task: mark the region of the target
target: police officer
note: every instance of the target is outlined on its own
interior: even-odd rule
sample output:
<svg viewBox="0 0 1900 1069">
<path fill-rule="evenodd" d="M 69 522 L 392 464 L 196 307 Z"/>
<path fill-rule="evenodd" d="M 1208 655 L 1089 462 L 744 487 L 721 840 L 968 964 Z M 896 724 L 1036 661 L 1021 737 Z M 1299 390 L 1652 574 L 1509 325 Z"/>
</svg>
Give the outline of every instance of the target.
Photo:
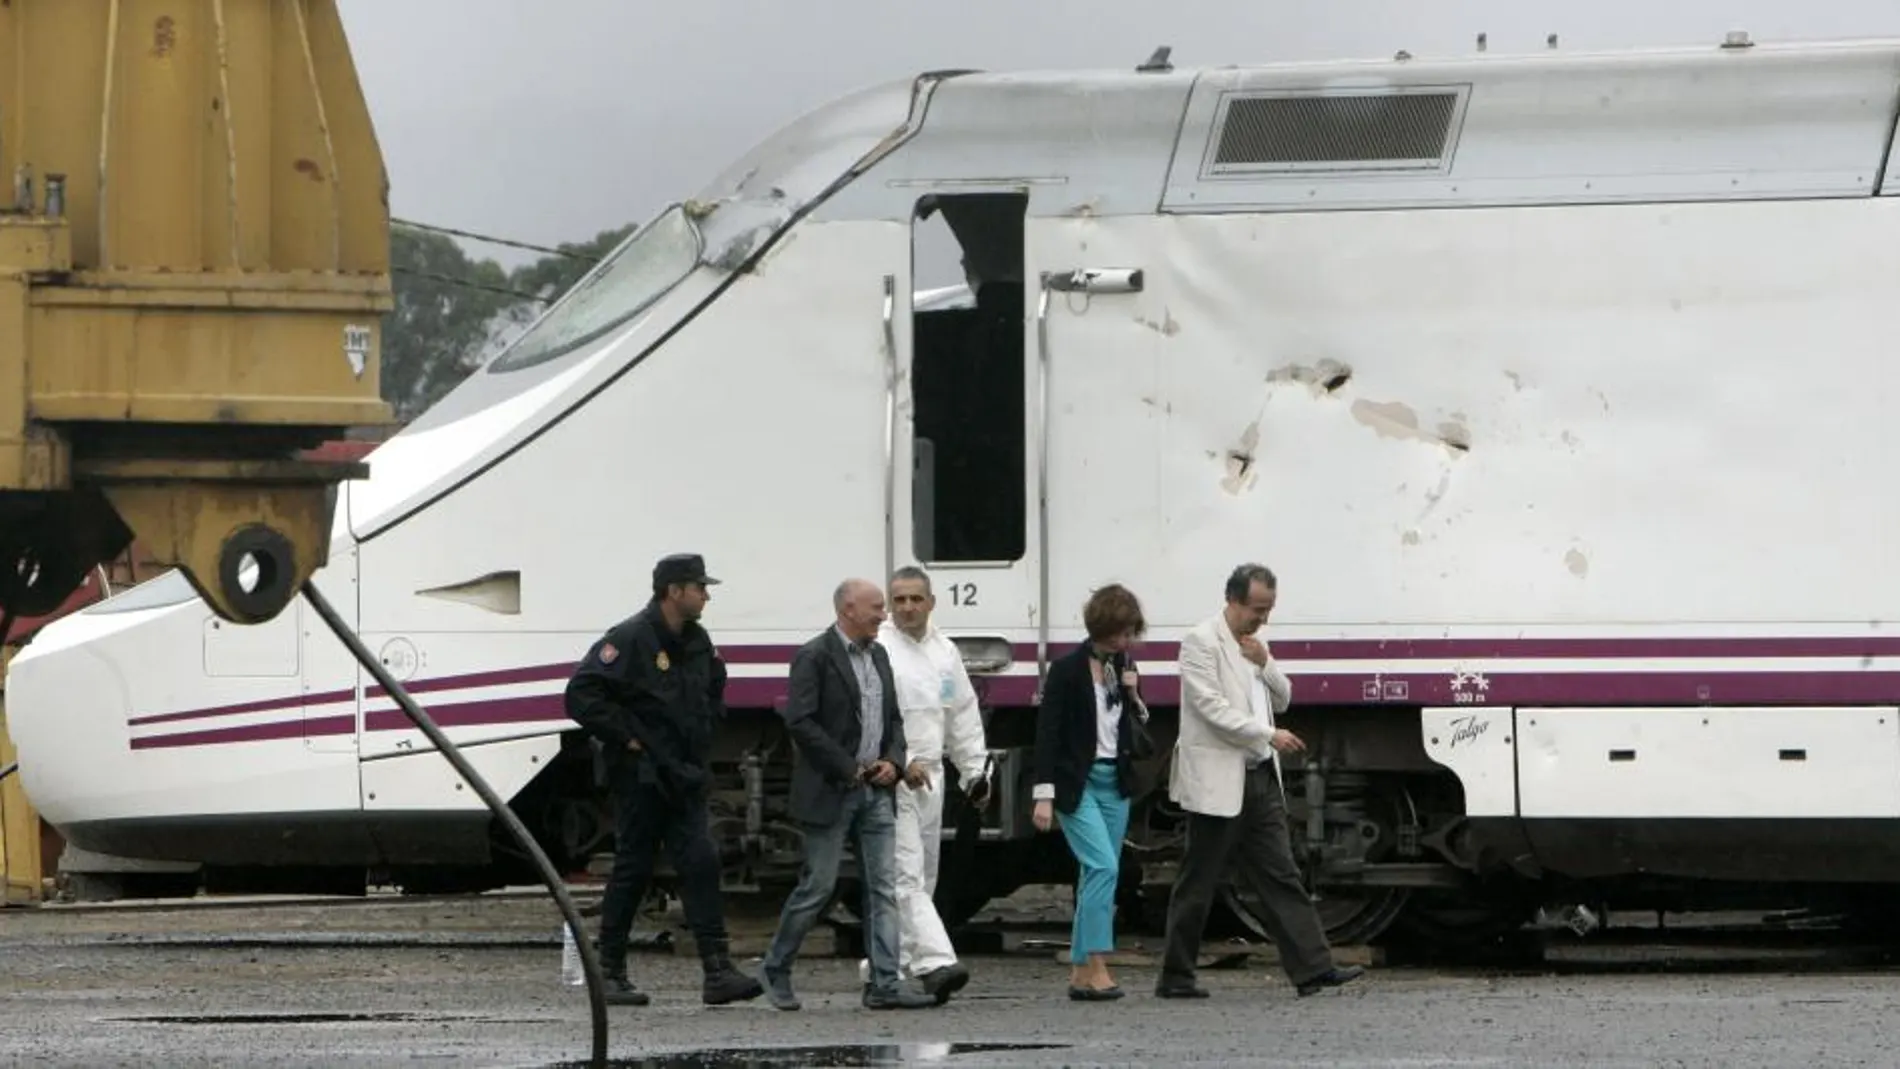
<svg viewBox="0 0 1900 1069">
<path fill-rule="evenodd" d="M 633 916 L 648 890 L 656 848 L 665 841 L 682 882 L 684 913 L 700 950 L 704 973 L 703 1002 L 714 1005 L 758 997 L 763 987 L 732 966 L 722 909 L 719 858 L 708 829 L 708 778 L 712 731 L 724 712 L 725 668 L 699 619 L 714 584 L 698 554 L 677 554 L 660 559 L 652 571 L 652 598 L 642 611 L 614 626 L 590 648 L 566 688 L 566 711 L 601 745 L 615 812 L 616 852 L 601 908 L 599 947 L 610 1003 L 645 1006 L 649 1001 L 627 978 L 626 957 Z"/>
</svg>

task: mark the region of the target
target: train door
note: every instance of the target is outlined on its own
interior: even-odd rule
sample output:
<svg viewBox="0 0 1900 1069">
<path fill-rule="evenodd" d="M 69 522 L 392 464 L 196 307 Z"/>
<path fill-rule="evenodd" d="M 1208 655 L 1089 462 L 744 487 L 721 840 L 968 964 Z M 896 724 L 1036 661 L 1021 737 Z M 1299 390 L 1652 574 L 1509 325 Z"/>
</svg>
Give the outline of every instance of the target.
<svg viewBox="0 0 1900 1069">
<path fill-rule="evenodd" d="M 1028 193 L 1016 187 L 983 191 L 962 188 L 927 194 L 918 201 L 912 219 L 912 272 L 908 321 L 897 330 L 900 368 L 894 395 L 893 469 L 897 482 L 892 519 L 894 563 L 919 563 L 932 574 L 938 626 L 960 645 L 975 677 L 993 701 L 1013 703 L 1036 685 L 1034 642 L 1041 609 L 1037 519 L 1038 475 L 1032 450 L 1036 367 L 1030 353 L 1023 243 Z M 994 690 L 998 676 L 1012 681 L 1009 695 Z"/>
</svg>

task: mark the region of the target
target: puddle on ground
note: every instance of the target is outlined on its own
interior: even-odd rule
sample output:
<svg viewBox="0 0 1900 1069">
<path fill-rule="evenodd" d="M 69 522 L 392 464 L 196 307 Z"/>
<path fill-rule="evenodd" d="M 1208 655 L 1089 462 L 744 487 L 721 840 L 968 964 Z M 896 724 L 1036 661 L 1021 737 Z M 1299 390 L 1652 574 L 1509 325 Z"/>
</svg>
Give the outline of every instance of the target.
<svg viewBox="0 0 1900 1069">
<path fill-rule="evenodd" d="M 483 1020 L 479 1015 L 418 1012 L 293 1012 L 279 1013 L 189 1015 L 157 1014 L 106 1018 L 116 1022 L 197 1025 L 372 1023 L 397 1023 Z"/>
<path fill-rule="evenodd" d="M 636 1058 L 610 1059 L 606 1064 L 613 1069 L 794 1069 L 810 1067 L 872 1067 L 929 1064 L 967 1055 L 1068 1048 L 1068 1043 L 945 1043 L 868 1044 L 710 1049 L 655 1054 Z M 588 1062 L 566 1062 L 549 1069 L 584 1069 Z"/>
</svg>

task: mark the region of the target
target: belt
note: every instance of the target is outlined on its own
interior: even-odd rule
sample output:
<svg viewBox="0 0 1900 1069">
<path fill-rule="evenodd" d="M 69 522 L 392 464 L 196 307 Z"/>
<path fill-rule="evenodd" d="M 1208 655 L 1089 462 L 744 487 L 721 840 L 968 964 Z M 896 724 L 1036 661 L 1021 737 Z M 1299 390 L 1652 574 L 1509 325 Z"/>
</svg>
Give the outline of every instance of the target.
<svg viewBox="0 0 1900 1069">
<path fill-rule="evenodd" d="M 1093 761 L 1093 765 L 1115 765 L 1119 762 L 1117 758 L 1098 758 Z"/>
</svg>

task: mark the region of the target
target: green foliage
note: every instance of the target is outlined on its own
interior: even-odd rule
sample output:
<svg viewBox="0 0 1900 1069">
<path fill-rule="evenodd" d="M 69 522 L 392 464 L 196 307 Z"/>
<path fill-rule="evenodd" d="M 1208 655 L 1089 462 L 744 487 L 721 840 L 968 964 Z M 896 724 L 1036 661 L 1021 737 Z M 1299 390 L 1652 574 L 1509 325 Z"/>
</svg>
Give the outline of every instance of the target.
<svg viewBox="0 0 1900 1069">
<path fill-rule="evenodd" d="M 550 255 L 508 271 L 491 259 L 472 259 L 451 236 L 394 225 L 390 232 L 395 309 L 385 319 L 382 356 L 382 393 L 401 421 L 411 420 L 442 397 L 502 347 L 635 229 L 630 223 L 581 243 L 564 243 L 557 248 L 573 256 Z"/>
<path fill-rule="evenodd" d="M 498 289 L 506 286 L 507 274 L 492 260 L 472 261 L 451 237 L 396 226 L 390 232 L 395 309 L 385 319 L 383 335 L 382 394 L 403 422 L 412 419 L 474 370 L 493 318 L 514 301 L 494 291 L 460 283 L 473 283 Z"/>
</svg>

